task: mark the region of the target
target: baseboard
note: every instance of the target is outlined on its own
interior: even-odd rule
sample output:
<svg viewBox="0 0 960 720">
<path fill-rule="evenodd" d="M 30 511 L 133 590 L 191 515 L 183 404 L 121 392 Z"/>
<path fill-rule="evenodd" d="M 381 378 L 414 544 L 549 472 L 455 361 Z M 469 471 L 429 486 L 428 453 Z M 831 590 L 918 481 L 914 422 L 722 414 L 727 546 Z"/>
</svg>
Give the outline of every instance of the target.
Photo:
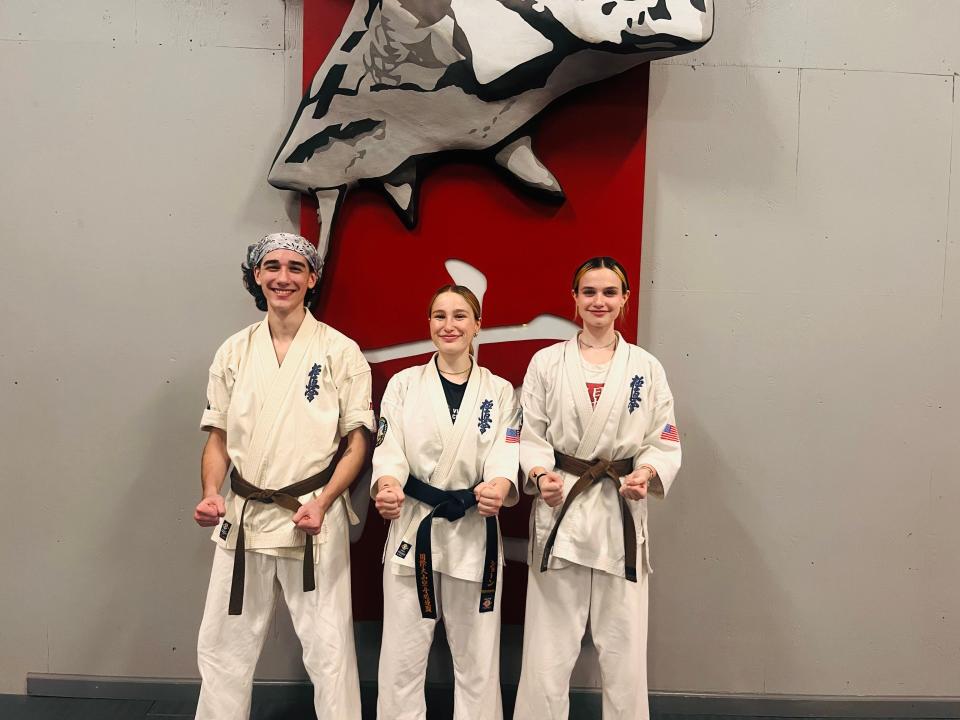
<svg viewBox="0 0 960 720">
<path fill-rule="evenodd" d="M 715 716 L 781 718 L 830 718 L 920 720 L 960 720 L 960 697 L 840 696 L 722 694 L 669 692 L 650 692 L 651 713 L 656 716 Z M 200 681 L 193 679 L 107 677 L 29 673 L 27 677 L 27 694 L 33 696 L 154 700 L 184 702 L 196 701 Z M 277 702 L 296 701 L 310 702 L 312 687 L 307 681 L 262 681 L 254 684 L 254 698 L 259 701 Z M 572 688 L 571 693 L 571 717 L 600 717 L 600 691 L 592 688 Z M 452 688 L 447 685 L 427 685 L 429 705 L 452 705 Z M 364 705 L 375 700 L 376 683 L 366 682 L 361 684 Z M 512 706 L 517 686 L 503 685 L 505 705 Z"/>
</svg>

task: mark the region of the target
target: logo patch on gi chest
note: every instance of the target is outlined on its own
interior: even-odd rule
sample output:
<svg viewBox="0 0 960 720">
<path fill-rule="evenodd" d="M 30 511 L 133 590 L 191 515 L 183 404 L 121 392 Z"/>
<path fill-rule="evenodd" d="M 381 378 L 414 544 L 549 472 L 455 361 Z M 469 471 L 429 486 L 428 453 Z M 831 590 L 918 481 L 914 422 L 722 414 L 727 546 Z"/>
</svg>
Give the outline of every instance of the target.
<svg viewBox="0 0 960 720">
<path fill-rule="evenodd" d="M 378 422 L 378 428 L 376 442 L 375 444 L 378 448 L 383 442 L 388 429 L 388 423 L 386 417 L 381 417 Z"/>
<path fill-rule="evenodd" d="M 631 391 L 628 403 L 628 411 L 631 415 L 641 404 L 640 389 L 644 386 L 645 382 L 644 377 L 635 375 L 630 382 Z"/>
<path fill-rule="evenodd" d="M 396 552 L 396 556 L 402 559 L 405 558 L 411 548 L 411 544 L 407 542 L 401 542 L 400 546 Z"/>
<path fill-rule="evenodd" d="M 481 434 L 483 434 L 492 426 L 491 412 L 493 405 L 492 400 L 486 399 L 481 402 L 481 413 L 478 419 L 478 428 Z"/>
<path fill-rule="evenodd" d="M 304 394 L 308 402 L 312 402 L 318 394 L 318 378 L 322 370 L 322 366 L 315 363 L 308 374 L 308 380 Z"/>
<path fill-rule="evenodd" d="M 226 540 L 230 530 L 232 526 L 230 522 L 224 520 L 222 523 L 219 535 L 220 539 Z"/>
</svg>

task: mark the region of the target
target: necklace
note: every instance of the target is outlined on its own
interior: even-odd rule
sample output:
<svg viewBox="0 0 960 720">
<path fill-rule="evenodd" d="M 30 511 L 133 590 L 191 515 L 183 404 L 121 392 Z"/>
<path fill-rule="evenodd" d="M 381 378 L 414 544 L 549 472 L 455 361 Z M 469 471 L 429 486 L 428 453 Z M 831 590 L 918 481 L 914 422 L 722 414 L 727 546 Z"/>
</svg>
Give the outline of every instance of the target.
<svg viewBox="0 0 960 720">
<path fill-rule="evenodd" d="M 582 341 L 581 337 L 582 333 L 577 335 L 578 343 L 582 348 L 593 349 L 604 349 L 609 348 L 617 343 L 618 338 L 619 337 L 615 335 L 613 340 L 605 345 L 597 346 L 590 345 Z"/>
<path fill-rule="evenodd" d="M 459 376 L 464 375 L 468 373 L 472 370 L 473 365 L 472 358 L 470 365 L 466 370 L 458 372 L 451 371 L 445 370 L 439 367 L 439 362 L 437 363 L 437 367 L 440 372 L 446 375 Z"/>
</svg>

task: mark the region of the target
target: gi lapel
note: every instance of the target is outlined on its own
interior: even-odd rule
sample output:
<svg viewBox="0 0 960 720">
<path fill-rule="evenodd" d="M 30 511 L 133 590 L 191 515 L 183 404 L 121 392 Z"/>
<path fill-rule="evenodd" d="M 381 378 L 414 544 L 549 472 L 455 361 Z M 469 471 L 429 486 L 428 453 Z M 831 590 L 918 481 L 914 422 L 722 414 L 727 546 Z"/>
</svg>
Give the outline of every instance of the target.
<svg viewBox="0 0 960 720">
<path fill-rule="evenodd" d="M 601 394 L 596 406 L 592 411 L 586 424 L 581 421 L 583 430 L 575 457 L 587 459 L 593 457 L 610 414 L 624 395 L 627 365 L 629 353 L 628 345 L 618 333 L 617 347 L 611 362 Z M 574 346 L 573 351 L 576 355 L 575 367 L 579 392 L 575 397 L 582 398 L 591 407 L 590 401 L 586 389 L 586 383 L 579 357 L 579 350 Z M 578 402 L 578 414 L 581 412 Z"/>
<path fill-rule="evenodd" d="M 481 368 L 475 365 L 469 377 L 456 422 L 451 425 L 444 394 L 439 378 L 439 374 L 435 364 L 431 363 L 436 386 L 431 386 L 431 395 L 438 398 L 442 404 L 447 423 L 445 427 L 449 430 L 445 436 L 442 429 L 443 450 L 429 483 L 438 487 L 445 487 L 467 430 L 471 423 L 477 422 L 476 416 L 481 386 Z"/>
<path fill-rule="evenodd" d="M 257 333 L 257 352 L 258 362 L 276 370 L 271 377 L 265 373 L 267 379 L 265 398 L 259 413 L 246 457 L 245 467 L 239 469 L 244 479 L 260 487 L 262 466 L 268 441 L 276 429 L 281 412 L 291 394 L 307 382 L 306 373 L 302 373 L 306 352 L 321 326 L 308 311 L 284 358 L 283 364 L 277 367 L 277 360 L 267 322 L 263 322 Z M 303 383 L 297 382 L 299 374 L 303 374 Z"/>
<path fill-rule="evenodd" d="M 586 385 L 585 377 L 583 373 L 578 345 L 578 339 L 575 337 L 566 343 L 564 349 L 564 369 L 562 381 L 574 402 L 581 431 L 581 440 L 580 445 L 584 445 L 582 441 L 593 415 L 593 409 Z M 582 458 L 580 446 L 574 454 Z"/>
<path fill-rule="evenodd" d="M 435 353 L 429 362 L 424 368 L 425 384 L 435 422 L 440 433 L 442 444 L 447 445 L 454 426 L 451 418 L 437 364 L 437 353 Z"/>
</svg>

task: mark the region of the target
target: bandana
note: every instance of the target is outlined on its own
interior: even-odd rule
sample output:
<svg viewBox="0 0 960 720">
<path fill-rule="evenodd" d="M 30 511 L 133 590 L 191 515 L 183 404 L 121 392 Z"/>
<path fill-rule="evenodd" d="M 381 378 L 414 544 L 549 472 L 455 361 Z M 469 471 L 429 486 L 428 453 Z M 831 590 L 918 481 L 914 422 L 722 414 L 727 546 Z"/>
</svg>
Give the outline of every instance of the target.
<svg viewBox="0 0 960 720">
<path fill-rule="evenodd" d="M 290 250 L 302 255 L 308 262 L 314 273 L 321 274 L 322 263 L 315 247 L 303 237 L 290 233 L 279 232 L 267 235 L 257 242 L 249 246 L 247 250 L 247 267 L 253 268 L 259 265 L 265 255 L 275 250 L 282 249 Z"/>
</svg>

